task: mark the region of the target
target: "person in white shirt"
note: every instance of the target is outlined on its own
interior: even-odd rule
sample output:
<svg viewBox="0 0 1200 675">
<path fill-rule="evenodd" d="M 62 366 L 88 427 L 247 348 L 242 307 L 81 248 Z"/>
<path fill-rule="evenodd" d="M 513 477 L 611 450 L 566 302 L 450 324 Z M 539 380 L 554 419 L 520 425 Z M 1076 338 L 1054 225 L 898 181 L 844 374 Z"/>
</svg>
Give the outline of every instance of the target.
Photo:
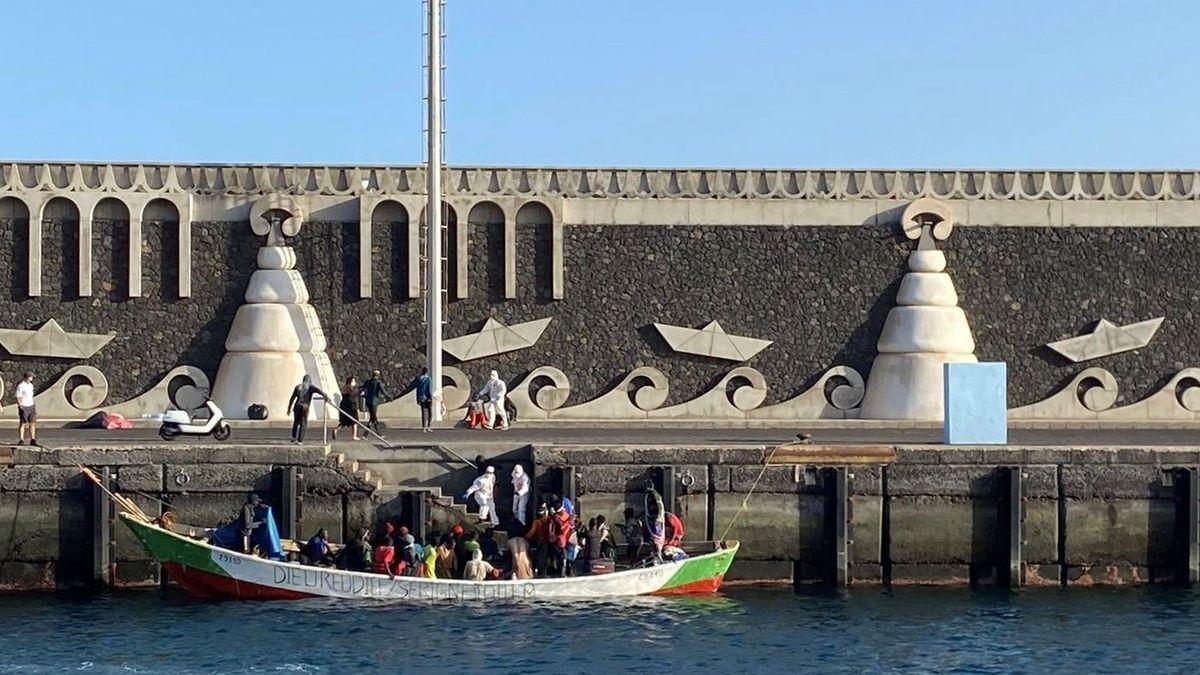
<svg viewBox="0 0 1200 675">
<path fill-rule="evenodd" d="M 480 396 L 486 397 L 485 408 L 486 421 L 485 428 L 491 429 L 496 427 L 497 417 L 500 421 L 499 429 L 504 429 L 508 427 L 508 420 L 505 405 L 507 390 L 505 382 L 499 378 L 497 370 L 491 370 L 488 382 L 480 392 Z"/>
<path fill-rule="evenodd" d="M 21 382 L 16 386 L 15 391 L 19 416 L 19 445 L 24 445 L 27 431 L 30 438 L 30 445 L 40 447 L 36 437 L 36 427 L 37 413 L 34 398 L 33 373 L 26 371 Z"/>
</svg>

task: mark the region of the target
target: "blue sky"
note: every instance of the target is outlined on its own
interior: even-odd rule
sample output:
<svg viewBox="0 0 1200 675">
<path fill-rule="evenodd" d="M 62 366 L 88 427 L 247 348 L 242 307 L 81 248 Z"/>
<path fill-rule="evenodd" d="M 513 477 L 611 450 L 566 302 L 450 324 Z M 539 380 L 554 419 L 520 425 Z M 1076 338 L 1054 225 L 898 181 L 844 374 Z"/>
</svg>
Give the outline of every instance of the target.
<svg viewBox="0 0 1200 675">
<path fill-rule="evenodd" d="M 1149 2 L 1001 1 L 607 0 L 449 0 L 447 15 L 447 159 L 458 164 L 599 166 L 1191 168 L 1200 165 L 1199 3 L 1167 0 Z M 0 157 L 22 159 L 397 164 L 421 162 L 421 6 L 419 1 L 213 0 L 209 2 L 14 0 L 4 4 L 5 105 L 0 106 Z"/>
</svg>

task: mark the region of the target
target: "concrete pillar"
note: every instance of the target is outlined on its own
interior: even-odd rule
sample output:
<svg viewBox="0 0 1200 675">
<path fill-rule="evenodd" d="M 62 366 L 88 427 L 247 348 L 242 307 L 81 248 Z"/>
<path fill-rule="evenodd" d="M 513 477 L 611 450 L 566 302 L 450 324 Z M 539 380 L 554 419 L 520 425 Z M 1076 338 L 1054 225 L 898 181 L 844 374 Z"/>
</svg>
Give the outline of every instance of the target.
<svg viewBox="0 0 1200 675">
<path fill-rule="evenodd" d="M 79 257 L 78 270 L 78 290 L 81 297 L 92 296 L 92 282 L 93 272 L 92 253 L 93 207 L 84 210 L 81 207 L 80 211 L 78 253 Z"/>
<path fill-rule="evenodd" d="M 561 300 L 564 296 L 564 253 L 563 248 L 564 232 L 561 212 L 555 212 L 553 216 L 552 229 L 552 299 Z"/>
<path fill-rule="evenodd" d="M 28 274 L 27 289 L 29 298 L 42 296 L 42 203 L 29 206 Z"/>
<path fill-rule="evenodd" d="M 419 298 L 421 294 L 420 256 L 421 242 L 420 232 L 424 217 L 419 207 L 417 210 L 409 209 L 408 232 L 408 262 L 407 266 L 408 280 L 408 298 Z M 414 218 L 413 213 L 419 214 Z"/>
<path fill-rule="evenodd" d="M 359 263 L 359 298 L 368 298 L 372 297 L 372 217 L 374 209 L 378 202 L 378 197 L 364 196 L 359 198 L 359 245 L 358 249 Z"/>
<path fill-rule="evenodd" d="M 185 215 L 181 210 L 179 224 L 178 257 L 179 270 L 178 287 L 179 298 L 192 297 L 192 277 L 191 256 L 192 252 L 191 231 L 191 220 L 190 197 L 189 206 Z"/>
<path fill-rule="evenodd" d="M 130 208 L 128 259 L 128 297 L 142 297 L 142 212 L 140 208 L 136 210 Z"/>
<path fill-rule="evenodd" d="M 516 208 L 505 209 L 505 215 L 503 235 L 504 247 L 504 282 L 505 290 L 504 295 L 505 299 L 512 299 L 516 297 Z"/>
</svg>

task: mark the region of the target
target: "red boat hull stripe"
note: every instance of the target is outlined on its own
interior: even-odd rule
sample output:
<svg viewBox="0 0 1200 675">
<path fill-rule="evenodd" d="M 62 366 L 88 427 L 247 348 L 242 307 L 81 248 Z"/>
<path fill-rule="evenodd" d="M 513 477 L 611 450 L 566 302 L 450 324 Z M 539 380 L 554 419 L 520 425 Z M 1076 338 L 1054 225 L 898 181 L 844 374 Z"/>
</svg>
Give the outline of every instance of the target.
<svg viewBox="0 0 1200 675">
<path fill-rule="evenodd" d="M 175 562 L 164 562 L 163 566 L 171 577 L 193 595 L 200 598 L 211 599 L 264 600 L 288 600 L 315 597 L 311 594 L 259 585 L 246 582 L 181 565 Z"/>
</svg>

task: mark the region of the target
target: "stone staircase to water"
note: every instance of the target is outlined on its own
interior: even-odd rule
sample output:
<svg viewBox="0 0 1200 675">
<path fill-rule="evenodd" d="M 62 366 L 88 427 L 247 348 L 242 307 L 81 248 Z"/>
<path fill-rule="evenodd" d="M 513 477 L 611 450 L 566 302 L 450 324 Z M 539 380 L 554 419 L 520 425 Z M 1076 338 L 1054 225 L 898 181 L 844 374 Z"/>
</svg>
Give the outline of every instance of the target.
<svg viewBox="0 0 1200 675">
<path fill-rule="evenodd" d="M 381 517 L 399 516 L 401 497 L 406 492 L 423 492 L 428 495 L 427 504 L 430 531 L 444 532 L 456 524 L 482 531 L 486 528 L 480 526 L 477 505 L 472 501 L 459 501 L 458 496 L 465 492 L 477 474 L 474 468 L 457 458 L 454 453 L 440 446 L 409 446 L 389 448 L 360 442 L 329 444 L 325 451 L 327 456 L 365 482 L 374 486 L 379 503 Z M 507 532 L 495 528 L 496 539 L 502 547 L 507 539 Z M 502 525 L 506 521 L 502 510 Z"/>
</svg>

